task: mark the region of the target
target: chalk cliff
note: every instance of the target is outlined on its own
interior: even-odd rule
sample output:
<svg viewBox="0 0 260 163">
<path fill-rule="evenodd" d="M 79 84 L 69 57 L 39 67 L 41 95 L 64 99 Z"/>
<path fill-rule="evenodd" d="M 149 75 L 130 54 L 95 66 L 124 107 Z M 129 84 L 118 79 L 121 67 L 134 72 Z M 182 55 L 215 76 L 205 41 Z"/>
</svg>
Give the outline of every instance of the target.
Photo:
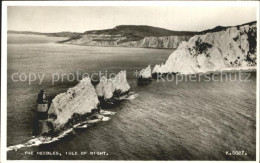
<svg viewBox="0 0 260 163">
<path fill-rule="evenodd" d="M 148 48 L 163 48 L 176 49 L 182 41 L 188 41 L 191 36 L 164 36 L 162 37 L 146 37 L 143 39 L 139 41 L 133 42 L 128 42 L 120 44 L 119 46 L 133 47 Z"/>
<path fill-rule="evenodd" d="M 149 64 L 149 66 L 143 69 L 139 72 L 137 78 L 138 76 L 137 81 L 137 85 L 142 85 L 150 83 L 152 80 L 152 74 L 151 67 Z"/>
<path fill-rule="evenodd" d="M 190 74 L 202 72 L 223 70 L 226 69 L 242 69 L 252 68 L 256 67 L 257 62 L 256 49 L 256 36 L 257 34 L 256 23 L 233 27 L 229 27 L 217 32 L 211 32 L 201 35 L 196 35 L 192 37 L 186 42 L 182 42 L 179 46 L 169 57 L 165 64 L 157 65 L 153 68 L 153 73 L 173 73 Z"/>
<path fill-rule="evenodd" d="M 139 72 L 138 77 L 145 78 L 151 78 L 152 76 L 151 67 L 149 64 L 149 66 L 144 69 L 143 69 Z"/>
<path fill-rule="evenodd" d="M 149 48 L 168 48 L 173 49 L 177 48 L 179 44 L 183 41 L 188 41 L 191 36 L 172 36 L 152 37 L 146 37 L 140 40 L 132 41 L 128 41 L 127 37 L 126 37 L 122 35 L 115 35 L 91 34 L 87 34 L 82 37 L 82 38 L 69 41 L 66 43 L 79 45 L 96 46 L 107 46 L 124 47 L 128 47 Z"/>
<path fill-rule="evenodd" d="M 101 30 L 87 31 L 81 34 L 80 37 L 70 39 L 63 41 L 63 43 L 80 45 L 95 46 L 105 46 L 126 47 L 131 47 L 154 48 L 177 48 L 181 41 L 186 41 L 197 32 L 181 31 L 173 31 L 161 28 L 143 25 L 121 25 L 111 29 Z"/>
<path fill-rule="evenodd" d="M 210 33 L 219 32 L 224 31 L 232 27 L 218 26 L 212 29 L 208 29 L 203 31 L 174 31 L 162 28 L 155 27 L 144 25 L 120 25 L 110 29 L 86 31 L 82 33 L 72 32 L 42 33 L 29 31 L 8 31 L 8 34 L 31 34 L 51 36 L 60 37 L 65 37 L 69 38 L 58 43 L 63 43 L 79 45 L 94 46 L 102 46 L 125 47 L 151 48 L 165 48 L 176 49 L 180 45 L 182 41 L 188 41 L 192 37 L 196 35 L 204 35 Z M 233 28 L 239 28 L 242 26 L 248 25 L 250 26 L 257 23 L 255 22 L 257 21 L 251 22 L 233 27 Z"/>
<path fill-rule="evenodd" d="M 108 79 L 104 76 L 100 79 L 100 83 L 96 86 L 96 92 L 101 102 L 107 102 L 112 103 L 116 101 L 120 100 L 120 96 L 121 96 L 128 93 L 130 90 L 130 86 L 127 81 L 126 76 L 126 71 L 121 71 L 113 78 Z"/>
<path fill-rule="evenodd" d="M 102 102 L 112 102 L 119 101 L 121 96 L 125 95 L 129 92 L 130 88 L 126 78 L 126 71 L 120 71 L 114 78 L 108 79 L 102 77 L 101 81 L 95 88 L 92 84 L 90 78 L 87 77 L 82 79 L 77 85 L 72 88 L 70 88 L 64 93 L 58 94 L 52 101 L 52 103 L 48 111 L 48 118 L 45 120 L 40 120 L 38 124 L 38 134 L 53 134 L 58 133 L 63 130 L 72 127 L 77 123 L 84 121 L 92 117 L 98 117 L 101 107 Z"/>
<path fill-rule="evenodd" d="M 95 110 L 99 110 L 99 102 L 94 88 L 92 84 L 91 85 L 91 80 L 87 77 L 81 80 L 79 84 L 78 83 L 75 87 L 67 89 L 67 92 L 59 94 L 54 98 L 48 112 L 48 118 L 44 123 L 47 125 L 42 125 L 44 130 L 40 132 L 42 133 L 55 132 L 65 127 L 71 127 L 68 125 L 73 125 L 73 123 L 69 124 L 67 123 L 74 121 L 75 116 L 78 116 L 78 118 L 83 115 L 88 113 L 92 113 Z"/>
</svg>

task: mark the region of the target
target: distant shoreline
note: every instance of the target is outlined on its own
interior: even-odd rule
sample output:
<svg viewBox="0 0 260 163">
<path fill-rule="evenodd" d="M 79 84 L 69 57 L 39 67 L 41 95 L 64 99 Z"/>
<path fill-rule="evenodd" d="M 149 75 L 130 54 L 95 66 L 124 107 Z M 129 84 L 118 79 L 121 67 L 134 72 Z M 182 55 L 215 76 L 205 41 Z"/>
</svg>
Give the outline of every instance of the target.
<svg viewBox="0 0 260 163">
<path fill-rule="evenodd" d="M 123 46 L 102 46 L 90 45 L 78 44 L 68 43 L 60 41 L 56 41 L 58 42 L 54 42 L 52 43 L 63 44 L 69 45 L 82 46 L 97 47 L 112 47 L 127 48 L 131 48 L 146 49 L 155 49 L 170 50 L 175 50 L 178 48 L 162 48 L 146 47 L 139 47 Z M 27 35 L 25 36 L 32 35 L 30 36 L 49 37 L 58 38 L 62 38 L 61 36 L 57 36 L 45 35 L 38 34 L 22 33 L 8 33 L 8 35 Z M 68 38 L 70 37 L 64 37 L 64 39 Z"/>
</svg>

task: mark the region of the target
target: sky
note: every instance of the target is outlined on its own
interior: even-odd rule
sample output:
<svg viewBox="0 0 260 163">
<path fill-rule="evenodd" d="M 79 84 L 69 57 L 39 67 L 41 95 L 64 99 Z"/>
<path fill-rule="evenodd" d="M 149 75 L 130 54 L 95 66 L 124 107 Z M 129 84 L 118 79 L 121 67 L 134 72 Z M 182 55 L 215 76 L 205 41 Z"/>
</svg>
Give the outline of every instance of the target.
<svg viewBox="0 0 260 163">
<path fill-rule="evenodd" d="M 164 28 L 171 30 L 182 31 L 200 31 L 212 28 L 219 25 L 224 26 L 229 26 L 241 24 L 256 20 L 256 9 L 253 7 L 195 7 L 186 7 L 162 6 L 158 7 L 152 6 L 76 6 L 59 6 L 61 7 L 53 6 L 7 6 L 8 30 L 26 31 L 45 32 L 59 32 L 63 31 L 82 32 L 90 30 L 107 29 L 112 28 L 118 25 L 146 25 Z"/>
</svg>

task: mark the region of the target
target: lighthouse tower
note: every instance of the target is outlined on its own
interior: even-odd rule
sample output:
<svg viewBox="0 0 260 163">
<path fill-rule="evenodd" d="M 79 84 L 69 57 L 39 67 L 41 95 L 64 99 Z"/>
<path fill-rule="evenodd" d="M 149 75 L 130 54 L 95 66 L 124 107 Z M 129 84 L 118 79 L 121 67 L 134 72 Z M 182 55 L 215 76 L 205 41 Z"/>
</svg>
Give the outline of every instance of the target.
<svg viewBox="0 0 260 163">
<path fill-rule="evenodd" d="M 47 113 L 48 109 L 48 101 L 46 95 L 46 93 L 42 88 L 40 92 L 38 95 L 37 104 L 38 104 L 37 107 L 37 112 L 40 113 Z"/>
</svg>

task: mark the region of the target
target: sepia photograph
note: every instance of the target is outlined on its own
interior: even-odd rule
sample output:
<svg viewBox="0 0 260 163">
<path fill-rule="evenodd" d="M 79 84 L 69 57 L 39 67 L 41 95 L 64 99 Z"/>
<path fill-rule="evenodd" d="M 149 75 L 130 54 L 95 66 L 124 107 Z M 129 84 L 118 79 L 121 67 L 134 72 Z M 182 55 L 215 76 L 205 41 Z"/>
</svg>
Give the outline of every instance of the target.
<svg viewBox="0 0 260 163">
<path fill-rule="evenodd" d="M 7 2 L 3 5 L 2 16 L 3 26 L 2 30 L 1 81 L 1 161 L 22 160 L 100 160 L 167 161 L 246 161 L 259 162 L 259 146 L 258 74 L 259 48 L 259 2 L 155 2 L 58 2 L 54 3 L 42 2 Z"/>
</svg>

